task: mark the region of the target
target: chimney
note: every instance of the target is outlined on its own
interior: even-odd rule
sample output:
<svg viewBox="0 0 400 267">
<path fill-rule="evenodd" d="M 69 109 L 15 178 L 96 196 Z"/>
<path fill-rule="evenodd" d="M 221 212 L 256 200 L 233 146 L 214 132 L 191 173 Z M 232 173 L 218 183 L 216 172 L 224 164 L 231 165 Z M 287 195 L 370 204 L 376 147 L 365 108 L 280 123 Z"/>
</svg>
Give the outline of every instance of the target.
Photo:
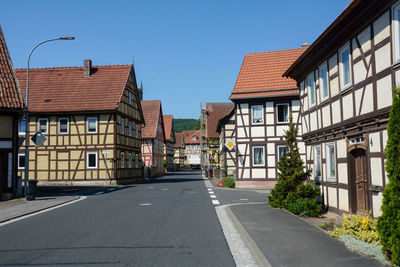
<svg viewBox="0 0 400 267">
<path fill-rule="evenodd" d="M 89 78 L 91 74 L 92 65 L 92 61 L 89 59 L 85 59 L 84 62 L 84 78 Z"/>
</svg>

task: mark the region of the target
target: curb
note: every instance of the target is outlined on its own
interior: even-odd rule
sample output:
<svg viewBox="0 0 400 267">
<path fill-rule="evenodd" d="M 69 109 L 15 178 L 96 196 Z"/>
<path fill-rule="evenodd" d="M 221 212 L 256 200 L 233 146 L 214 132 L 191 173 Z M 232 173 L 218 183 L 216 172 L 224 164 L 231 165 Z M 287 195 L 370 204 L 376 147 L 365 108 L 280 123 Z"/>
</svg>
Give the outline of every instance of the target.
<svg viewBox="0 0 400 267">
<path fill-rule="evenodd" d="M 32 215 L 36 213 L 42 212 L 48 209 L 54 208 L 59 206 L 62 205 L 66 204 L 70 202 L 75 201 L 81 198 L 81 196 L 74 196 L 74 198 L 52 205 L 42 208 L 29 212 L 19 215 L 3 220 L 0 219 L 0 224 L 6 223 L 10 221 L 14 220 L 27 216 Z"/>
</svg>

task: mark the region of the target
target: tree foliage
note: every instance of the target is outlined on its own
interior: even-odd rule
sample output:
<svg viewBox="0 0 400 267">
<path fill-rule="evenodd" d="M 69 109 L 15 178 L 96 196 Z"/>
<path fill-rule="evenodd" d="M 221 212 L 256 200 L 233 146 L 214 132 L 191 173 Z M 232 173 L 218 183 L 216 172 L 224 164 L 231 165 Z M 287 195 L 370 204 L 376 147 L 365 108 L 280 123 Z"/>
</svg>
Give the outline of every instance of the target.
<svg viewBox="0 0 400 267">
<path fill-rule="evenodd" d="M 173 119 L 174 126 L 175 132 L 189 131 L 194 130 L 199 130 L 200 128 L 200 120 L 192 119 Z"/>
<path fill-rule="evenodd" d="M 378 222 L 377 229 L 381 239 L 382 248 L 383 252 L 386 256 L 393 264 L 400 265 L 400 88 L 395 88 L 392 108 L 390 113 L 390 117 L 387 129 L 388 133 L 388 138 L 387 145 L 385 149 L 385 153 L 387 158 L 386 163 L 386 170 L 389 181 L 383 193 L 383 202 L 381 208 L 382 212 L 382 216 L 378 218 Z"/>
</svg>

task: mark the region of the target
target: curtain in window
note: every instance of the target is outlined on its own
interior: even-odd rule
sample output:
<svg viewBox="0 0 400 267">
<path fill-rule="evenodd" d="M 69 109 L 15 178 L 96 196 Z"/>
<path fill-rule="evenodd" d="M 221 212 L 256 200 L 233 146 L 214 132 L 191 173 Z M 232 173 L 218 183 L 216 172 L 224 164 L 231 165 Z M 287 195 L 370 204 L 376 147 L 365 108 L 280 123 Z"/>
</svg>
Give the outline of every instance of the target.
<svg viewBox="0 0 400 267">
<path fill-rule="evenodd" d="M 260 106 L 254 106 L 252 107 L 253 111 L 253 123 L 261 123 L 263 118 L 262 113 L 262 107 Z"/>
<path fill-rule="evenodd" d="M 254 148 L 254 164 L 256 165 L 260 165 L 264 164 L 263 153 L 263 148 Z"/>
</svg>

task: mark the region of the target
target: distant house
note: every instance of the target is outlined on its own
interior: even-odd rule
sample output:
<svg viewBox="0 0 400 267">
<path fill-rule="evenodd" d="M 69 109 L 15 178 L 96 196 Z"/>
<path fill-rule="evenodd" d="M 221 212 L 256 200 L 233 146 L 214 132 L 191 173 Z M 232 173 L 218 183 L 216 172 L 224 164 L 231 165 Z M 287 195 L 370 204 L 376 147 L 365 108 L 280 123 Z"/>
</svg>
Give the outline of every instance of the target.
<svg viewBox="0 0 400 267">
<path fill-rule="evenodd" d="M 184 166 L 187 168 L 200 168 L 201 164 L 200 156 L 201 152 L 200 147 L 200 130 L 195 130 L 197 131 L 186 131 L 182 132 L 184 139 L 184 144 L 185 148 L 184 155 Z"/>
<path fill-rule="evenodd" d="M 183 169 L 184 167 L 184 158 L 185 154 L 184 153 L 185 149 L 184 140 L 184 136 L 182 132 L 178 132 L 180 133 L 175 133 L 175 137 L 176 141 L 174 145 L 174 163 L 177 169 Z"/>
<path fill-rule="evenodd" d="M 144 165 L 146 167 L 145 174 L 148 178 L 148 176 L 154 177 L 157 176 L 164 175 L 165 171 L 163 160 L 164 160 L 164 146 L 166 143 L 162 109 L 160 100 L 151 100 L 147 101 L 141 101 L 141 103 L 146 123 L 143 129 L 142 138 L 142 153 Z"/>
<path fill-rule="evenodd" d="M 165 115 L 163 116 L 165 135 L 165 143 L 166 141 L 164 148 L 164 158 L 167 162 L 167 171 L 174 171 L 176 170 L 176 166 L 174 164 L 174 145 L 176 142 L 175 138 L 175 134 L 173 120 L 173 116 L 171 115 Z"/>
<path fill-rule="evenodd" d="M 42 183 L 104 184 L 106 179 L 111 183 L 128 183 L 142 178 L 141 157 L 141 126 L 144 122 L 143 114 L 140 105 L 134 67 L 130 65 L 92 66 L 92 60 L 84 60 L 84 67 L 64 67 L 31 69 L 29 80 L 29 105 L 30 115 L 28 127 L 29 131 L 29 179 L 37 179 Z M 30 138 L 39 131 L 48 138 L 41 147 L 36 147 Z M 22 145 L 18 158 L 20 175 L 24 176 L 24 150 Z M 26 69 L 17 69 L 17 75 L 24 90 L 26 82 Z M 25 136 L 24 131 L 20 128 L 20 136 Z"/>
<path fill-rule="evenodd" d="M 220 156 L 221 168 L 222 176 L 226 175 L 236 177 L 236 155 L 235 157 L 236 151 L 236 142 L 235 119 L 235 111 L 234 106 L 230 112 L 223 117 L 219 120 L 217 125 L 217 129 L 216 129 L 219 134 L 219 144 Z"/>
<path fill-rule="evenodd" d="M 214 171 L 214 175 L 218 176 L 219 174 L 218 170 L 221 168 L 221 160 L 220 156 L 221 152 L 220 141 L 220 135 L 217 130 L 217 126 L 220 119 L 224 117 L 231 112 L 234 108 L 235 104 L 231 102 L 229 103 L 206 103 L 205 109 L 202 110 L 202 115 L 205 119 L 202 119 L 202 126 L 201 130 L 202 136 L 204 142 L 202 154 L 204 158 L 203 157 L 203 162 L 209 166 L 211 166 L 215 169 Z"/>
<path fill-rule="evenodd" d="M 236 167 L 236 187 L 250 187 L 273 188 L 277 180 L 277 163 L 280 157 L 287 151 L 286 142 L 283 136 L 288 127 L 289 113 L 293 114 L 294 122 L 300 127 L 299 115 L 300 109 L 299 90 L 294 80 L 281 77 L 285 71 L 307 48 L 307 46 L 301 48 L 277 51 L 246 54 L 235 85 L 230 97 L 235 104 L 235 125 L 236 147 L 235 151 Z M 305 161 L 305 143 L 299 142 L 301 156 Z"/>
<path fill-rule="evenodd" d="M 2 31 L 0 26 L 0 201 L 11 199 L 16 193 L 17 166 L 18 162 L 17 154 L 18 150 L 18 121 L 24 108 L 24 102 L 22 96 L 21 91 L 12 63 L 9 53 Z"/>
<path fill-rule="evenodd" d="M 304 54 L 297 59 L 284 75 L 296 80 L 300 88 L 302 133 L 306 146 L 308 167 L 313 170 L 313 178 L 320 181 L 325 204 L 333 211 L 357 213 L 372 209 L 373 217 L 381 216 L 382 192 L 388 182 L 384 166 L 386 158 L 384 152 L 388 138 L 387 129 L 389 113 L 392 105 L 392 87 L 400 84 L 400 2 L 384 0 L 353 0 L 337 19 L 323 32 Z"/>
</svg>

